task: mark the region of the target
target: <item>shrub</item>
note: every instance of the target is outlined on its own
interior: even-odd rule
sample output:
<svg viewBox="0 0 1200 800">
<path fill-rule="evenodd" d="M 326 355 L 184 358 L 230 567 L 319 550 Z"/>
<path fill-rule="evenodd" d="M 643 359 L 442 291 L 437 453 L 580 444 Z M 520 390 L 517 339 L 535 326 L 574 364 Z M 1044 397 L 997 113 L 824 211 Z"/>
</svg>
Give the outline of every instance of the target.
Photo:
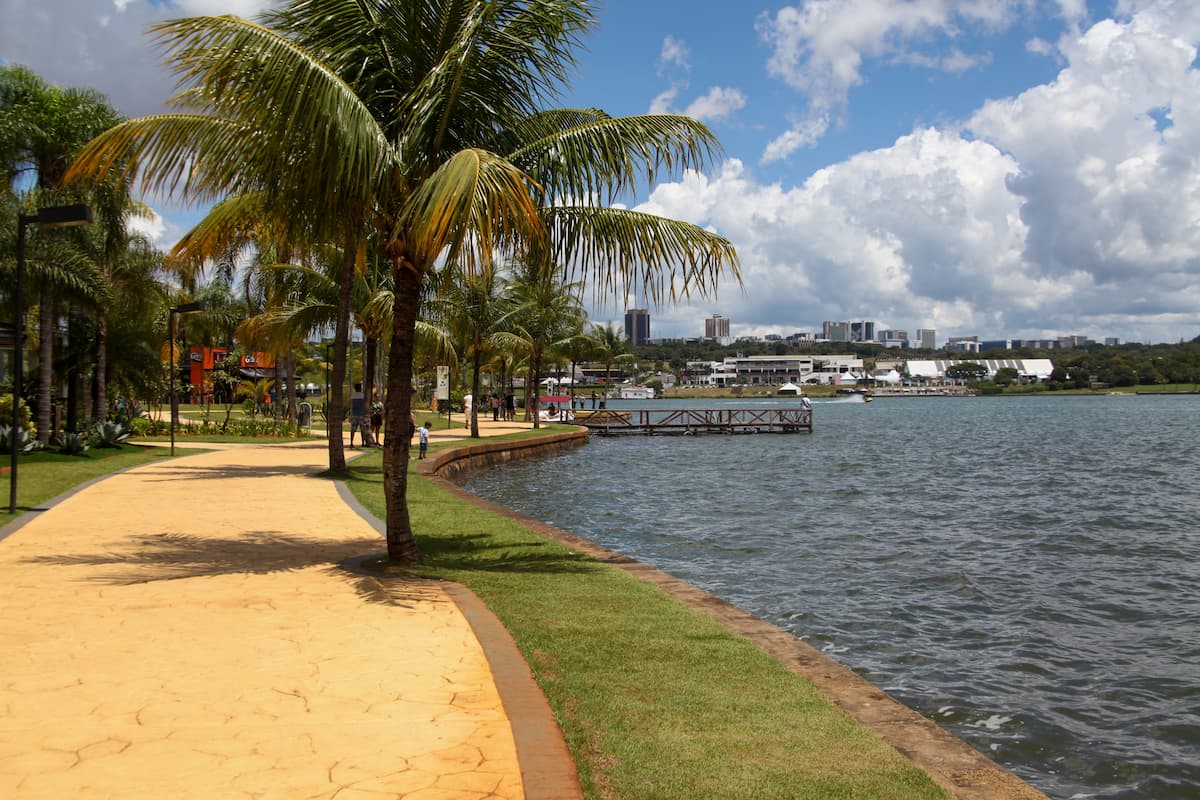
<svg viewBox="0 0 1200 800">
<path fill-rule="evenodd" d="M 94 426 L 89 437 L 92 444 L 98 448 L 116 448 L 131 435 L 129 430 L 122 424 L 109 421 L 105 421 Z"/>
<path fill-rule="evenodd" d="M 64 455 L 83 456 L 89 449 L 86 439 L 82 435 L 75 433 L 67 433 L 63 435 L 62 441 L 59 447 L 59 452 Z"/>
<path fill-rule="evenodd" d="M 24 428 L 17 428 L 15 432 L 17 439 L 17 447 L 20 452 L 31 452 L 43 449 L 44 445 L 30 435 L 29 431 Z M 0 424 L 0 452 L 11 452 L 12 444 L 13 428 L 9 425 Z"/>
<path fill-rule="evenodd" d="M 33 421 L 31 410 L 27 402 L 21 399 L 18 423 L 25 431 L 30 431 L 32 436 L 36 437 L 36 426 Z M 10 390 L 7 394 L 0 394 L 0 424 L 12 426 L 12 394 Z"/>
<path fill-rule="evenodd" d="M 108 409 L 108 421 L 122 424 L 128 428 L 133 428 L 133 422 L 144 416 L 144 409 L 137 403 L 119 398 L 116 402 L 110 403 Z"/>
</svg>

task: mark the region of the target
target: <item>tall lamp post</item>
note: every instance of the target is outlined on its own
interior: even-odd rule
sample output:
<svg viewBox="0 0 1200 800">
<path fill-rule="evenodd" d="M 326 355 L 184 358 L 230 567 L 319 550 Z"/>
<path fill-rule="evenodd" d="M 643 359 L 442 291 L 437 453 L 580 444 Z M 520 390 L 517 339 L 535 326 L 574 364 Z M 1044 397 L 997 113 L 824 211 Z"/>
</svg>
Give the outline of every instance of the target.
<svg viewBox="0 0 1200 800">
<path fill-rule="evenodd" d="M 13 383 L 10 474 L 10 514 L 15 514 L 18 480 L 18 457 L 19 403 L 22 391 L 23 366 L 24 312 L 23 284 L 25 260 L 26 226 L 36 224 L 44 228 L 61 228 L 90 224 L 93 219 L 92 209 L 86 204 L 69 205 L 39 208 L 35 214 L 18 214 L 17 258 L 14 297 L 16 320 L 14 327 L 13 364 Z"/>
<path fill-rule="evenodd" d="M 173 306 L 169 310 L 169 377 L 170 401 L 170 453 L 173 457 L 175 453 L 175 429 L 178 413 L 178 408 L 175 384 L 178 377 L 174 359 L 175 317 L 178 314 L 194 313 L 206 310 L 206 303 L 199 301 Z"/>
</svg>

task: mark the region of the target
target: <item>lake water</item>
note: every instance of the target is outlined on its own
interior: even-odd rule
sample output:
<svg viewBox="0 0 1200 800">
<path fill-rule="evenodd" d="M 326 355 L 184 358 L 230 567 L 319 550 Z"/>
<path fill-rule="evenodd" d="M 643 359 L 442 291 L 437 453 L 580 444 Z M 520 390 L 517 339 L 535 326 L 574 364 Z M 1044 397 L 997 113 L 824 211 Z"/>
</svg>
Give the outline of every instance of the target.
<svg viewBox="0 0 1200 800">
<path fill-rule="evenodd" d="M 814 435 L 594 437 L 587 446 L 556 456 L 516 463 L 473 478 L 470 490 L 671 573 L 779 625 L 841 661 L 1055 798 L 1200 799 L 1200 452 L 1200 397 L 1034 397 L 1023 398 L 887 398 L 869 404 L 815 400 Z M 749 399 L 737 401 L 657 401 L 654 408 L 791 404 L 794 400 Z"/>
</svg>

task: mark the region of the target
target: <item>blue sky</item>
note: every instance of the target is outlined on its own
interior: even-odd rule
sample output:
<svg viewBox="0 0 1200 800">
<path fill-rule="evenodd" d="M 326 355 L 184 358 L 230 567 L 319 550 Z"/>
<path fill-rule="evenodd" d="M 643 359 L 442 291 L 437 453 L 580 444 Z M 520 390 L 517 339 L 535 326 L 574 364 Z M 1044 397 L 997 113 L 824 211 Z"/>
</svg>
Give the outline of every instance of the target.
<svg viewBox="0 0 1200 800">
<path fill-rule="evenodd" d="M 609 0 L 599 5 L 599 27 L 586 44 L 567 105 L 594 105 L 616 114 L 687 111 L 708 123 L 724 145 L 724 156 L 703 175 L 677 176 L 628 199 L 630 205 L 709 226 L 732 239 L 742 258 L 744 285 L 726 284 L 715 299 L 652 311 L 653 336 L 700 336 L 704 317 L 716 312 L 731 317 L 734 335 L 819 331 L 823 320 L 867 319 L 895 329 L 937 328 L 939 338 L 976 334 L 986 338 L 1039 338 L 1075 334 L 1143 341 L 1175 341 L 1200 335 L 1200 43 L 1200 4 L 1192 0 L 831 0 L 745 3 L 711 0 Z M 156 111 L 171 87 L 140 32 L 153 19 L 203 13 L 255 13 L 267 0 L 177 0 L 172 4 L 129 0 L 0 0 L 6 24 L 0 34 L 0 58 L 29 65 L 52 81 L 96 87 L 130 116 Z M 169 246 L 198 214 L 162 205 L 157 235 Z M 591 309 L 594 321 L 620 320 L 624 303 L 609 301 Z"/>
</svg>

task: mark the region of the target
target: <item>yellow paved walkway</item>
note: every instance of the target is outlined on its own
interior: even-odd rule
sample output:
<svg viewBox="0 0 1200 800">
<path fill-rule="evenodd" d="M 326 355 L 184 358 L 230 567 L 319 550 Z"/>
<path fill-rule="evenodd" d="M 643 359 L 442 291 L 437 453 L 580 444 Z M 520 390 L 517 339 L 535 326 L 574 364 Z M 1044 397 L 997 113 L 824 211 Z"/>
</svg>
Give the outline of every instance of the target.
<svg viewBox="0 0 1200 800">
<path fill-rule="evenodd" d="M 322 442 L 310 445 L 236 446 L 139 468 L 97 483 L 42 513 L 0 544 L 0 798 L 404 798 L 408 800 L 524 797 L 513 737 L 485 655 L 460 609 L 437 583 L 381 583 L 337 566 L 345 560 L 382 551 L 379 534 L 340 499 L 334 482 L 309 477 L 327 464 Z"/>
</svg>

